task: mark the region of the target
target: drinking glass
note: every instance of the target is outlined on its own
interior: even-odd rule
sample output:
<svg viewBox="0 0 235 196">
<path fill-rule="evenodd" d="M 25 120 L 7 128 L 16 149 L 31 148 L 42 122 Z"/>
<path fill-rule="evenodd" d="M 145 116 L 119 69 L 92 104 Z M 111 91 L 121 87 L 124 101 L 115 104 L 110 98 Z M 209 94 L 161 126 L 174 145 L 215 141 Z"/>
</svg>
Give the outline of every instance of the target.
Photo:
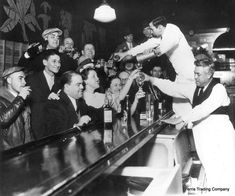
<svg viewBox="0 0 235 196">
<path fill-rule="evenodd" d="M 142 67 L 142 63 L 136 63 L 135 65 L 136 69 L 142 70 L 140 69 L 144 68 Z"/>
<path fill-rule="evenodd" d="M 139 72 L 139 76 L 136 78 L 136 82 L 139 88 L 138 92 L 143 91 L 142 87 L 144 83 L 145 77 L 144 73 L 143 72 Z"/>
</svg>

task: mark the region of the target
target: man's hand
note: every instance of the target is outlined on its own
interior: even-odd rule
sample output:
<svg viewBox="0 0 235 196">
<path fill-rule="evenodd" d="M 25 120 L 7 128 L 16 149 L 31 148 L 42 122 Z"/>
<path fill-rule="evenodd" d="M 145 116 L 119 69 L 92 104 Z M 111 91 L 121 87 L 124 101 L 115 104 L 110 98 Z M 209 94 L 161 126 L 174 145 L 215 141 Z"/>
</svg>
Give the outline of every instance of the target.
<svg viewBox="0 0 235 196">
<path fill-rule="evenodd" d="M 155 54 L 155 55 L 159 57 L 159 56 L 163 55 L 162 54 L 159 47 L 155 47 L 157 48 L 153 48 L 152 50 Z"/>
<path fill-rule="evenodd" d="M 123 59 L 125 58 L 124 57 L 126 57 L 128 59 L 130 58 L 131 60 L 132 56 L 127 54 L 127 52 L 116 52 L 118 53 L 114 53 L 114 58 L 113 56 L 114 61 L 117 61 L 118 62 L 122 60 L 127 61 Z M 128 57 L 125 56 L 130 56 Z"/>
<path fill-rule="evenodd" d="M 49 94 L 51 95 L 48 96 L 48 100 L 59 100 L 60 99 L 59 96 L 59 91 L 57 94 L 53 92 Z"/>
<path fill-rule="evenodd" d="M 138 69 L 136 69 L 132 71 L 129 77 L 129 79 L 133 81 L 135 79 L 139 76 L 139 74 L 140 70 Z"/>
<path fill-rule="evenodd" d="M 135 99 L 139 100 L 141 98 L 145 97 L 145 92 L 143 91 L 138 91 L 135 96 Z"/>
<path fill-rule="evenodd" d="M 143 72 L 141 73 L 143 73 L 145 77 L 145 81 L 151 81 L 151 76 L 148 75 Z"/>
<path fill-rule="evenodd" d="M 183 122 L 183 121 L 181 117 L 177 117 L 173 116 L 173 117 L 166 119 L 160 121 L 164 122 L 168 124 L 175 125 L 176 125 Z"/>
<path fill-rule="evenodd" d="M 88 124 L 89 123 L 91 119 L 88 115 L 83 115 L 85 116 L 81 116 L 78 123 L 77 122 L 77 126 L 83 126 L 84 124 Z"/>
<path fill-rule="evenodd" d="M 31 91 L 30 86 L 24 86 L 26 87 L 21 87 L 21 89 L 18 95 L 20 96 L 25 100 L 28 95 L 29 95 L 32 90 Z"/>
<path fill-rule="evenodd" d="M 25 54 L 24 54 L 26 58 L 30 58 L 31 56 L 31 58 L 35 56 L 42 51 L 42 44 L 38 42 L 39 43 L 34 43 L 30 45 L 29 46 Z"/>
</svg>

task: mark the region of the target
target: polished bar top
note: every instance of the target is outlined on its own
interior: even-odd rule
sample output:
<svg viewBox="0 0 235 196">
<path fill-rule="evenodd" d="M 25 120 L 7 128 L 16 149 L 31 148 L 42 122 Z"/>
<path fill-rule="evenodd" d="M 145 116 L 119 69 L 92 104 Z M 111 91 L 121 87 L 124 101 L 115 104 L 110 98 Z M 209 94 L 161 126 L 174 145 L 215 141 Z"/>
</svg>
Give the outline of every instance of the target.
<svg viewBox="0 0 235 196">
<path fill-rule="evenodd" d="M 135 152 L 162 130 L 166 125 L 160 121 L 152 122 L 144 121 L 138 124 L 136 119 L 132 118 L 130 122 L 130 129 L 128 130 L 122 125 L 121 120 L 117 118 L 113 124 L 113 142 L 112 146 L 104 144 L 102 137 L 104 130 L 92 127 L 82 132 L 75 128 L 65 131 L 64 133 L 49 137 L 36 142 L 32 142 L 16 148 L 2 152 L 1 171 L 0 178 L 1 182 L 1 195 L 7 196 L 10 195 L 18 196 L 37 195 L 72 195 L 80 191 L 93 180 L 104 172 L 111 172 L 114 170 Z M 168 113 L 165 118 L 169 117 L 172 113 Z"/>
</svg>

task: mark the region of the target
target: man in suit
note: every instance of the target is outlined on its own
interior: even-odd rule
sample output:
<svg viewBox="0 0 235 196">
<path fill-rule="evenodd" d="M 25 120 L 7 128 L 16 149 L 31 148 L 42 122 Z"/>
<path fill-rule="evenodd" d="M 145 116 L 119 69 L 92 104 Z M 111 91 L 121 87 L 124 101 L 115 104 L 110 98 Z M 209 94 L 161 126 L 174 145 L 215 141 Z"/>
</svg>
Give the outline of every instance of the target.
<svg viewBox="0 0 235 196">
<path fill-rule="evenodd" d="M 71 128 L 75 126 L 79 128 L 86 124 L 91 120 L 90 116 L 86 115 L 81 116 L 82 114 L 80 111 L 77 100 L 82 97 L 83 93 L 83 81 L 81 75 L 73 71 L 68 71 L 62 75 L 61 82 L 62 90 L 59 96 L 61 98 L 58 100 L 48 100 L 44 112 L 45 119 L 46 135 L 44 136 L 48 136 L 56 134 Z"/>
<path fill-rule="evenodd" d="M 132 48 L 136 46 L 136 44 L 133 40 L 133 34 L 128 30 L 126 30 L 123 35 L 124 36 L 124 40 L 126 40 L 119 45 L 118 46 L 115 51 L 116 52 L 124 52 L 131 49 Z"/>
<path fill-rule="evenodd" d="M 47 100 L 48 99 L 59 99 L 59 98 L 57 94 L 60 88 L 57 78 L 55 78 L 55 74 L 59 71 L 61 65 L 60 60 L 59 52 L 56 50 L 51 49 L 49 50 L 45 50 L 43 53 L 43 60 L 44 70 L 30 75 L 26 78 L 27 84 L 31 87 L 32 91 L 30 98 L 30 102 L 32 122 L 32 128 L 35 139 L 40 139 L 45 136 L 44 135 L 43 118 L 44 120 L 43 111 L 44 107 Z"/>
</svg>

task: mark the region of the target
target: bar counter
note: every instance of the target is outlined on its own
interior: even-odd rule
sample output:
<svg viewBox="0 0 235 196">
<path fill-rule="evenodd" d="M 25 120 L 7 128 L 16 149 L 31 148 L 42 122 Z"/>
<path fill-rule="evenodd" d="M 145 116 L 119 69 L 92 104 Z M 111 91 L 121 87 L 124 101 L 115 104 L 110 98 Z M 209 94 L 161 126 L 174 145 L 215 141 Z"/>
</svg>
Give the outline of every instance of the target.
<svg viewBox="0 0 235 196">
<path fill-rule="evenodd" d="M 154 122 L 140 121 L 136 118 L 132 118 L 130 122 L 130 126 L 129 130 L 123 127 L 120 119 L 116 119 L 113 125 L 113 141 L 112 145 L 107 145 L 103 143 L 103 130 L 93 127 L 88 128 L 84 131 L 80 131 L 75 127 L 60 134 L 45 138 L 36 142 L 33 142 L 2 152 L 1 175 L 1 195 L 5 196 L 52 195 L 76 195 L 81 191 L 89 184 L 102 174 L 110 174 L 147 143 L 155 138 L 157 134 L 163 130 L 167 125 L 158 120 Z M 169 118 L 173 112 L 169 112 L 162 118 Z"/>
</svg>

